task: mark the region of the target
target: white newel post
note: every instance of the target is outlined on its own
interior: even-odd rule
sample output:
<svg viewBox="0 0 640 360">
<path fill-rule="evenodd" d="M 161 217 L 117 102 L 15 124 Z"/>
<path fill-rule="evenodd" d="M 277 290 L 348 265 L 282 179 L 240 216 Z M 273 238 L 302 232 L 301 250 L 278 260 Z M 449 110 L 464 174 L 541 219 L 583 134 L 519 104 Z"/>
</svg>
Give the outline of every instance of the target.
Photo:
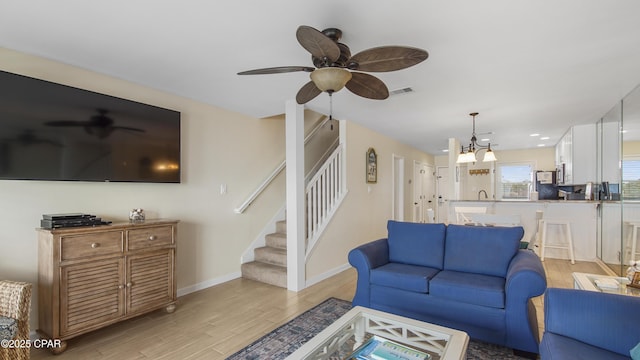
<svg viewBox="0 0 640 360">
<path fill-rule="evenodd" d="M 306 281 L 305 268 L 304 200 L 305 194 L 304 171 L 304 106 L 297 104 L 295 100 L 287 100 L 286 105 L 285 119 L 286 159 L 286 207 L 287 229 L 287 289 L 293 291 L 303 290 Z"/>
</svg>

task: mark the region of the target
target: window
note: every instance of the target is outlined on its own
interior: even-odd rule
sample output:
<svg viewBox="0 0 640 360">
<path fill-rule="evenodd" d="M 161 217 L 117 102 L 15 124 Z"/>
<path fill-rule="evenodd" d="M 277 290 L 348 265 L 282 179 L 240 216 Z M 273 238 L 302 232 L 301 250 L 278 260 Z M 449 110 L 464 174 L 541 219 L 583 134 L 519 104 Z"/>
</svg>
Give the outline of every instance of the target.
<svg viewBox="0 0 640 360">
<path fill-rule="evenodd" d="M 504 200 L 528 200 L 529 198 L 532 187 L 532 180 L 534 165 L 531 163 L 512 163 L 508 164 L 497 164 L 497 174 L 496 189 L 497 199 Z"/>
<path fill-rule="evenodd" d="M 640 157 L 625 157 L 622 162 L 622 195 L 623 199 L 640 200 Z"/>
</svg>

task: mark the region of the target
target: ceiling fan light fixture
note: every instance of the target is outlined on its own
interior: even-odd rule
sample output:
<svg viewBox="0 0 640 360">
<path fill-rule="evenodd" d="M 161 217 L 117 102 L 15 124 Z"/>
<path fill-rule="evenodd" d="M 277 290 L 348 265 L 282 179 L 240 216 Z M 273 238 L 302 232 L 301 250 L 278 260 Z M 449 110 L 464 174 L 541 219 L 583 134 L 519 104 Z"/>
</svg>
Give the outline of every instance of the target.
<svg viewBox="0 0 640 360">
<path fill-rule="evenodd" d="M 318 89 L 324 92 L 336 92 L 342 89 L 352 77 L 351 72 L 345 69 L 336 67 L 327 67 L 323 68 L 319 68 L 313 71 L 309 76 Z"/>
</svg>

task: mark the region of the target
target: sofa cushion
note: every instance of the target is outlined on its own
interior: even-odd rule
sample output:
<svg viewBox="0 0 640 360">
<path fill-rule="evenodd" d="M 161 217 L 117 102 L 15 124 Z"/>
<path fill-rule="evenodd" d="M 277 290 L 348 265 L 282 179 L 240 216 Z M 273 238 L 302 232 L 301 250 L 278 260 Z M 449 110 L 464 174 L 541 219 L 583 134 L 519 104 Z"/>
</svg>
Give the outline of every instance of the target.
<svg viewBox="0 0 640 360">
<path fill-rule="evenodd" d="M 501 309 L 505 307 L 505 295 L 504 291 L 505 279 L 500 277 L 486 275 L 443 270 L 433 277 L 429 283 L 429 292 L 433 296 L 452 300 L 471 304 L 496 308 Z"/>
<path fill-rule="evenodd" d="M 429 280 L 440 270 L 422 266 L 395 263 L 390 263 L 371 270 L 371 284 L 396 288 L 414 292 L 429 293 Z"/>
<path fill-rule="evenodd" d="M 515 227 L 487 227 L 456 225 L 448 225 L 446 232 L 446 239 L 444 263 L 444 269 L 449 270 L 494 276 L 505 277 L 511 260 L 519 250 L 520 241 L 524 234 L 524 230 L 521 226 Z"/>
<path fill-rule="evenodd" d="M 443 268 L 444 249 L 444 245 L 446 230 L 446 225 L 442 224 L 432 224 L 389 221 L 387 226 L 388 232 L 389 260 L 391 262 L 423 266 L 439 269 Z"/>
<path fill-rule="evenodd" d="M 605 359 L 610 360 L 629 359 L 629 357 L 591 345 L 579 341 L 568 337 L 547 332 L 545 332 L 539 347 L 540 354 L 540 358 L 545 360 L 552 359 L 562 360 L 569 359 L 578 359 L 582 360 L 595 359 Z"/>
</svg>

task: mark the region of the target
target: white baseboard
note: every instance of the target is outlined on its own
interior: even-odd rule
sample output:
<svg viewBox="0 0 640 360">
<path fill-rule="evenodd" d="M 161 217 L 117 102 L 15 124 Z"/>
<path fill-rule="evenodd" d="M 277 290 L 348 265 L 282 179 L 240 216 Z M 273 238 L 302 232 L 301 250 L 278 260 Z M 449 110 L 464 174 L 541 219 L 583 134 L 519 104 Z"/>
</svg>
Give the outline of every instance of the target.
<svg viewBox="0 0 640 360">
<path fill-rule="evenodd" d="M 177 291 L 177 296 L 179 297 L 201 290 L 217 285 L 236 279 L 241 277 L 241 272 L 235 272 L 223 276 L 212 279 L 179 289 Z"/>
<path fill-rule="evenodd" d="M 241 277 L 241 272 L 235 272 L 220 277 L 182 288 L 177 290 L 177 296 L 179 297 L 201 290 L 233 280 Z M 312 278 L 306 280 L 305 287 L 309 287 L 329 278 L 346 270 L 352 266 L 348 263 L 344 264 Z"/>
<path fill-rule="evenodd" d="M 344 264 L 329 271 L 314 277 L 306 280 L 305 287 L 309 287 L 329 278 L 346 270 L 350 268 L 352 266 L 348 263 Z"/>
</svg>

